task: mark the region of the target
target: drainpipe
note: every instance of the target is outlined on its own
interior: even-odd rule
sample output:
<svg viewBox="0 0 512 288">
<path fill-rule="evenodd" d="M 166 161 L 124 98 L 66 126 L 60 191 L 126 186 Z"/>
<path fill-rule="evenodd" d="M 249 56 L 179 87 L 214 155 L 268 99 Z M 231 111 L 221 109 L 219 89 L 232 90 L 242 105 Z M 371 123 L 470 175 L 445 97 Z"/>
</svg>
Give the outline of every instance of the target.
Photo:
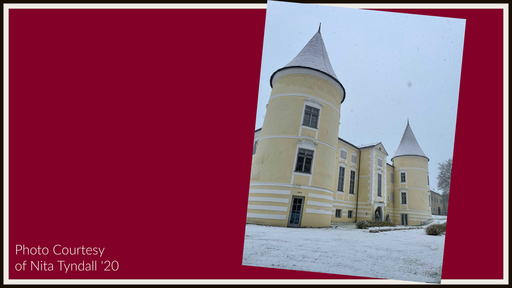
<svg viewBox="0 0 512 288">
<path fill-rule="evenodd" d="M 356 205 L 356 213 L 355 222 L 357 223 L 358 204 L 359 186 L 359 180 L 357 180 L 357 186 Z M 360 165 L 361 153 L 361 149 L 359 152 L 358 162 L 358 166 L 357 179 L 359 179 L 360 175 Z"/>
</svg>

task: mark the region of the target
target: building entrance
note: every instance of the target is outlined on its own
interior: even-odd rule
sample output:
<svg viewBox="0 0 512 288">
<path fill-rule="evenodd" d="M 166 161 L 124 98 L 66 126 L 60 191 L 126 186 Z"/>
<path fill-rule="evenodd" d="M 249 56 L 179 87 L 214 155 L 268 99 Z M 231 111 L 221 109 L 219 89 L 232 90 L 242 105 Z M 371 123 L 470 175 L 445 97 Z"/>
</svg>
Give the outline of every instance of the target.
<svg viewBox="0 0 512 288">
<path fill-rule="evenodd" d="M 377 207 L 375 211 L 375 216 L 374 214 L 375 218 L 374 217 L 375 221 L 382 221 L 383 217 L 383 212 L 381 207 Z"/>
<path fill-rule="evenodd" d="M 302 212 L 304 204 L 304 197 L 298 196 L 293 196 L 292 199 L 292 203 L 291 203 L 289 219 L 288 223 L 288 227 L 300 227 L 302 215 Z"/>
</svg>

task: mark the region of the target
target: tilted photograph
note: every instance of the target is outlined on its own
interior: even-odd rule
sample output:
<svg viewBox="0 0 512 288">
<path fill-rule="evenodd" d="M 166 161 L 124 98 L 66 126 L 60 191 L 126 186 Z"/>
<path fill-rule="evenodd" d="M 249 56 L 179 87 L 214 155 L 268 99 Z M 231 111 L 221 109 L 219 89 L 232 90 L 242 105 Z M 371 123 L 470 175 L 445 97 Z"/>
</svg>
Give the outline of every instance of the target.
<svg viewBox="0 0 512 288">
<path fill-rule="evenodd" d="M 441 283 L 444 243 L 447 233 L 449 192 L 465 27 L 465 20 L 390 12 L 268 1 L 267 11 L 247 212 L 243 265 L 429 283 Z"/>
</svg>

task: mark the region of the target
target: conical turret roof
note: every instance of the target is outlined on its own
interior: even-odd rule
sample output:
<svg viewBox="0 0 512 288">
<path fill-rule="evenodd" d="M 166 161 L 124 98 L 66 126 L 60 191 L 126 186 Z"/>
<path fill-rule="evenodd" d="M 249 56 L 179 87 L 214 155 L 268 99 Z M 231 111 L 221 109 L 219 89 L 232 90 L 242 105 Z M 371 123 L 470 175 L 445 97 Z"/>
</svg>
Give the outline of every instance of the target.
<svg viewBox="0 0 512 288">
<path fill-rule="evenodd" d="M 418 156 L 423 157 L 429 160 L 429 159 L 422 150 L 418 143 L 410 126 L 408 122 L 400 143 L 398 148 L 395 154 L 391 160 L 397 157 L 402 156 Z"/>
<path fill-rule="evenodd" d="M 272 88 L 273 79 L 276 73 L 282 70 L 289 68 L 299 67 L 304 68 L 309 68 L 320 72 L 325 74 L 329 76 L 342 87 L 344 91 L 343 85 L 339 81 L 334 71 L 330 62 L 324 42 L 319 28 L 318 32 L 313 36 L 310 40 L 293 60 L 283 67 L 275 71 L 270 78 L 270 83 Z"/>
</svg>

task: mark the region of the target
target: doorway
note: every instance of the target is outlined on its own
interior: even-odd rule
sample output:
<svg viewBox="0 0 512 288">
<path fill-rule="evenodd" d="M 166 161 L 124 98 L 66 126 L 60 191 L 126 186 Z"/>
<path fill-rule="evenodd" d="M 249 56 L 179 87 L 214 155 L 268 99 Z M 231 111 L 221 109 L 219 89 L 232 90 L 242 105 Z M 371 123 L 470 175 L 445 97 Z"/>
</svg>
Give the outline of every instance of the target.
<svg viewBox="0 0 512 288">
<path fill-rule="evenodd" d="M 376 208 L 374 216 L 375 221 L 382 221 L 383 213 L 382 209 L 380 206 Z"/>
<path fill-rule="evenodd" d="M 300 227 L 302 215 L 302 212 L 304 204 L 304 197 L 298 196 L 293 196 L 292 199 L 288 224 L 288 227 L 292 227 L 296 228 Z"/>
</svg>

